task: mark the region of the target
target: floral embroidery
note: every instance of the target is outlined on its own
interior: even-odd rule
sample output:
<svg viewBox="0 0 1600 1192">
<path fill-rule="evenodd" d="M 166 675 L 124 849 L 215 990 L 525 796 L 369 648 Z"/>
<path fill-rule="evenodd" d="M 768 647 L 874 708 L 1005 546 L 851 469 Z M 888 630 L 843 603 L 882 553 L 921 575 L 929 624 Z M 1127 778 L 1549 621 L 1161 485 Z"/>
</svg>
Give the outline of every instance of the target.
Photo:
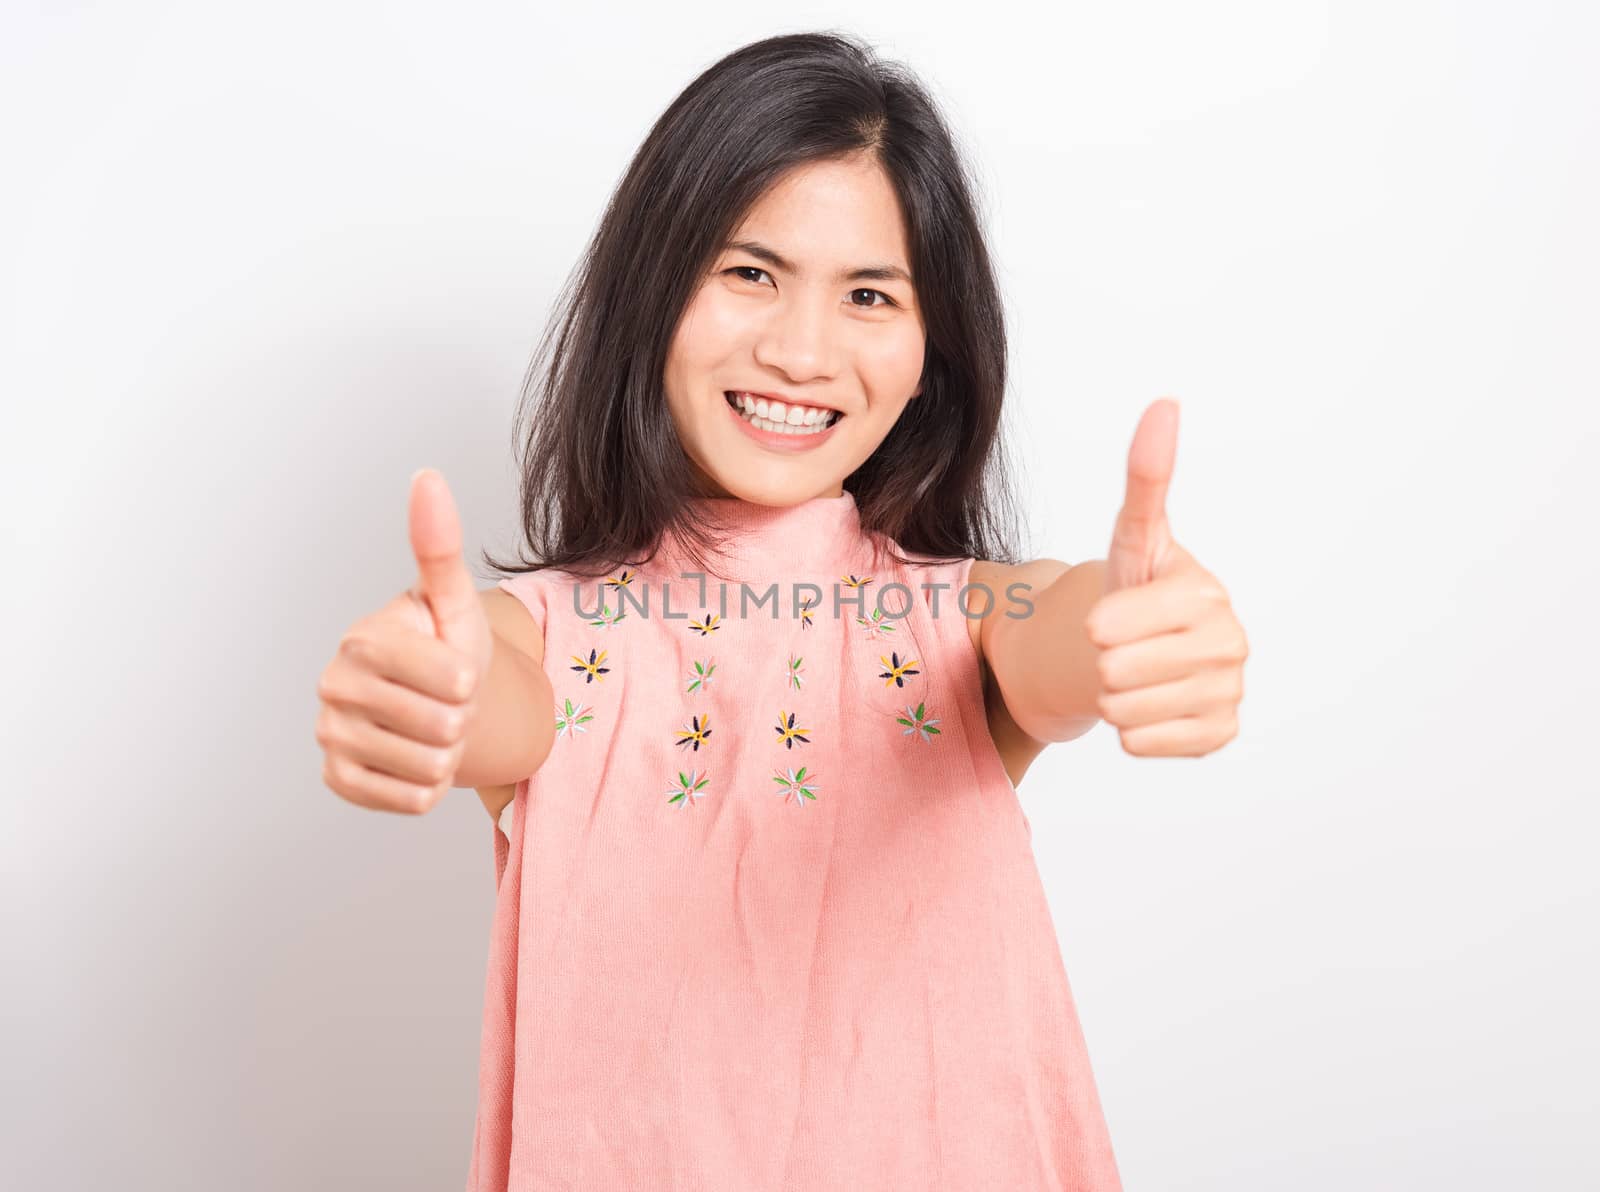
<svg viewBox="0 0 1600 1192">
<path fill-rule="evenodd" d="M 720 614 L 702 614 L 702 619 L 690 621 L 689 628 L 692 632 L 699 632 L 702 636 L 706 636 L 720 627 Z"/>
<path fill-rule="evenodd" d="M 695 659 L 686 692 L 690 693 L 703 692 L 707 688 L 712 680 L 716 667 L 714 661 L 708 660 L 704 662 Z"/>
<path fill-rule="evenodd" d="M 913 667 L 920 660 L 908 658 L 904 663 L 899 658 L 897 653 L 893 653 L 888 657 L 880 656 L 880 661 L 887 669 L 877 676 L 886 680 L 885 687 L 892 681 L 896 686 L 903 687 L 905 678 L 921 672 Z"/>
<path fill-rule="evenodd" d="M 858 614 L 854 620 L 865 629 L 865 637 L 869 639 L 876 639 L 885 634 L 892 633 L 898 628 L 893 624 L 892 620 L 886 619 L 882 609 L 877 607 L 870 618 Z"/>
<path fill-rule="evenodd" d="M 789 685 L 797 690 L 801 688 L 803 681 L 802 674 L 803 670 L 802 663 L 802 656 L 796 656 L 790 655 L 786 667 Z"/>
<path fill-rule="evenodd" d="M 613 626 L 620 622 L 626 615 L 626 610 L 619 604 L 615 612 L 609 611 L 603 600 L 597 616 L 589 619 L 587 623 L 592 627 L 602 629 L 609 626 Z"/>
<path fill-rule="evenodd" d="M 922 740 L 931 740 L 933 735 L 937 735 L 942 731 L 934 726 L 941 722 L 937 719 L 928 717 L 924 702 L 920 702 L 914 709 L 909 704 L 905 708 L 905 716 L 896 717 L 896 723 L 907 726 L 901 735 L 916 735 Z"/>
<path fill-rule="evenodd" d="M 871 582 L 873 577 L 863 577 L 859 578 L 852 574 L 842 578 L 846 586 L 853 588 L 858 589 Z"/>
<path fill-rule="evenodd" d="M 688 807 L 694 806 L 694 799 L 703 798 L 705 793 L 703 789 L 707 784 L 709 775 L 692 770 L 687 773 L 679 772 L 677 785 L 668 787 L 669 803 L 676 803 Z"/>
<path fill-rule="evenodd" d="M 617 577 L 607 578 L 602 585 L 620 589 L 629 585 L 638 572 L 624 568 Z"/>
<path fill-rule="evenodd" d="M 576 705 L 569 699 L 564 699 L 562 708 L 558 709 L 555 722 L 558 737 L 563 735 L 571 737 L 577 733 L 586 731 L 585 725 L 594 718 L 592 709 L 580 703 Z"/>
<path fill-rule="evenodd" d="M 568 668 L 572 670 L 586 673 L 586 683 L 601 680 L 603 675 L 609 672 L 611 668 L 600 665 L 605 659 L 608 651 L 599 651 L 597 656 L 596 650 L 591 649 L 588 662 L 578 655 L 569 656 L 578 664 Z"/>
<path fill-rule="evenodd" d="M 774 781 L 780 785 L 780 793 L 786 802 L 792 798 L 796 805 L 803 808 L 806 799 L 817 800 L 816 790 L 820 789 L 816 783 L 814 774 L 808 778 L 806 766 L 802 766 L 797 772 L 793 769 L 776 771 Z"/>
<path fill-rule="evenodd" d="M 701 744 L 706 742 L 712 730 L 709 726 L 709 714 L 700 714 L 692 717 L 687 728 L 678 730 L 679 740 L 675 743 L 679 745 L 690 744 L 693 751 L 697 752 Z"/>
<path fill-rule="evenodd" d="M 811 625 L 813 598 L 808 595 L 800 606 L 800 616 L 802 628 L 809 628 Z"/>
<path fill-rule="evenodd" d="M 802 734 L 812 731 L 808 728 L 796 727 L 796 717 L 794 713 L 786 713 L 780 709 L 778 723 L 775 727 L 780 742 L 784 744 L 786 748 L 792 749 L 794 742 L 810 743 L 810 739 Z"/>
</svg>

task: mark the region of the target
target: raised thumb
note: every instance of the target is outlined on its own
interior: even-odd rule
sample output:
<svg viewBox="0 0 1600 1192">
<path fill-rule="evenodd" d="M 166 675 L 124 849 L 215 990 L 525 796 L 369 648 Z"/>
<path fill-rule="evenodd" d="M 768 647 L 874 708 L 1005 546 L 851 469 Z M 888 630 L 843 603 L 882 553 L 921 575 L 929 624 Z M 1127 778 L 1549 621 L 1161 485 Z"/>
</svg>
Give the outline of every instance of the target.
<svg viewBox="0 0 1600 1192">
<path fill-rule="evenodd" d="M 472 578 L 462 557 L 462 534 L 456 506 L 442 474 L 428 467 L 413 475 L 409 503 L 409 536 L 419 575 L 415 592 L 428 605 L 438 638 L 464 649 L 471 649 L 476 645 L 474 629 L 483 610 Z"/>
</svg>

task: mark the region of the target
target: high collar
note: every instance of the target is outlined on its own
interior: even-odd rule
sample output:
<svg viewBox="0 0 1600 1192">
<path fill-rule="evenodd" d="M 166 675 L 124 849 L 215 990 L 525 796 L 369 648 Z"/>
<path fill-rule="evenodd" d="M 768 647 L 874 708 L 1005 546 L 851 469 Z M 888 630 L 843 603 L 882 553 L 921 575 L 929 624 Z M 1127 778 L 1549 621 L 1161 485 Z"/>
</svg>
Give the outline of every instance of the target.
<svg viewBox="0 0 1600 1192">
<path fill-rule="evenodd" d="M 731 497 L 690 497 L 685 512 L 695 525 L 705 527 L 726 544 L 720 553 L 708 547 L 706 562 L 733 578 L 784 579 L 786 571 L 805 576 L 841 574 L 864 565 L 871 556 L 871 546 L 863 532 L 854 495 L 843 489 L 840 497 L 816 496 L 789 505 L 767 506 Z M 662 540 L 662 561 L 671 567 L 688 566 L 682 545 L 669 530 Z"/>
</svg>

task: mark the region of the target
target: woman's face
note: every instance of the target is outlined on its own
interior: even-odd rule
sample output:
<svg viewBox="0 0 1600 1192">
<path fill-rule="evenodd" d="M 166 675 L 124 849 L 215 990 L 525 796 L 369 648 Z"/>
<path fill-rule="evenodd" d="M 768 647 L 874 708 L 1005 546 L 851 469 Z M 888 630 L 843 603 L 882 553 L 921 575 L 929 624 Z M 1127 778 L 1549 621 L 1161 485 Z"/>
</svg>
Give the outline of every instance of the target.
<svg viewBox="0 0 1600 1192">
<path fill-rule="evenodd" d="M 841 482 L 872 454 L 920 387 L 926 335 L 910 271 L 907 237 L 894 191 L 880 167 L 867 156 L 799 167 L 768 190 L 717 255 L 677 327 L 665 365 L 665 398 L 704 495 L 739 498 L 766 505 L 786 505 L 816 496 L 840 496 Z M 752 418 L 746 397 L 738 410 L 730 403 L 729 392 L 767 395 Z"/>
</svg>

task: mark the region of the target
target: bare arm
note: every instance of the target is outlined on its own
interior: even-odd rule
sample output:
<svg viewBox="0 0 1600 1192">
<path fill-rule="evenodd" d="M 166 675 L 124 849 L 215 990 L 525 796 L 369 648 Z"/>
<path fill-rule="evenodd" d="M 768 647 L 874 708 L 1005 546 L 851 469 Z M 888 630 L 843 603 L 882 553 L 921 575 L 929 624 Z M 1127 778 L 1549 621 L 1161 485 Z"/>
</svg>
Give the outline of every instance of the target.
<svg viewBox="0 0 1600 1192">
<path fill-rule="evenodd" d="M 499 587 L 479 592 L 494 638 L 493 658 L 475 716 L 468 729 L 466 747 L 453 784 L 458 787 L 474 787 L 493 821 L 498 821 L 501 811 L 514 795 L 515 783 L 534 773 L 547 757 L 554 738 L 553 691 L 542 664 L 543 639 L 537 624 L 517 599 Z"/>
<path fill-rule="evenodd" d="M 1061 742 L 1082 735 L 1100 719 L 1098 649 L 1086 636 L 1084 625 L 1087 612 L 1101 596 L 1105 561 L 1092 560 L 1073 566 L 1051 559 L 1041 559 L 1015 567 L 975 562 L 972 581 L 988 583 L 996 595 L 993 615 L 983 618 L 980 628 L 981 651 L 1013 721 L 1021 731 L 1038 742 Z M 1032 590 L 1012 589 L 1008 596 L 1008 584 L 1029 583 Z M 1022 602 L 1032 601 L 1031 612 Z M 1006 616 L 1007 611 L 1027 616 Z"/>
</svg>

